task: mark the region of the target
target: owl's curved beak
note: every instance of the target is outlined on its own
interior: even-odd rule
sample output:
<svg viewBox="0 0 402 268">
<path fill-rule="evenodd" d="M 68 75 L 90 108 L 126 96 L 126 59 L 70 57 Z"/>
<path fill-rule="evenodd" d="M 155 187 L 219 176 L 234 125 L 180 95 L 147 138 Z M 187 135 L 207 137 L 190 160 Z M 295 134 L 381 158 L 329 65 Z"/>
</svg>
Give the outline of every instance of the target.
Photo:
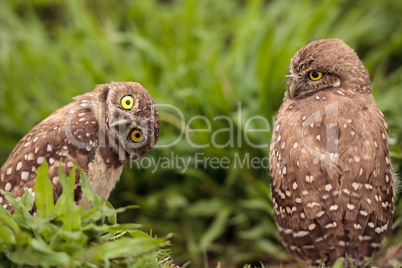
<svg viewBox="0 0 402 268">
<path fill-rule="evenodd" d="M 293 99 L 296 91 L 297 91 L 297 89 L 293 82 L 292 82 L 289 87 L 289 93 L 291 98 Z"/>
<path fill-rule="evenodd" d="M 111 127 L 117 127 L 123 125 L 125 125 L 131 122 L 130 121 L 129 119 L 120 118 L 116 118 L 116 120 L 111 122 L 109 125 Z"/>
</svg>

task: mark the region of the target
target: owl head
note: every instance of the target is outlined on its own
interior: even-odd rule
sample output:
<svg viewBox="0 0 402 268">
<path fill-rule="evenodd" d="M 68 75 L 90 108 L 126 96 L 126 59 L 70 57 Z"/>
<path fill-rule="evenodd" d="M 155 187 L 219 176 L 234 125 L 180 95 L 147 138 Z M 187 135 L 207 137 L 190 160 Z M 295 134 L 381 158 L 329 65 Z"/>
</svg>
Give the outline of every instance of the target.
<svg viewBox="0 0 402 268">
<path fill-rule="evenodd" d="M 368 70 L 363 65 L 357 54 L 347 45 L 341 39 L 324 39 L 314 41 L 297 51 L 291 60 L 288 77 L 285 98 L 290 98 L 294 99 L 303 98 L 311 95 L 318 91 L 345 88 L 351 89 L 358 93 L 371 94 L 371 87 Z"/>
<path fill-rule="evenodd" d="M 160 121 L 156 105 L 152 97 L 139 83 L 131 82 L 123 82 L 117 83 L 113 82 L 109 84 L 98 85 L 92 93 L 97 98 L 92 98 L 92 106 L 97 108 L 94 115 L 98 118 L 99 126 L 99 146 L 103 153 L 113 154 L 117 155 L 120 164 L 126 164 L 136 160 L 154 147 L 159 137 L 159 125 Z"/>
</svg>

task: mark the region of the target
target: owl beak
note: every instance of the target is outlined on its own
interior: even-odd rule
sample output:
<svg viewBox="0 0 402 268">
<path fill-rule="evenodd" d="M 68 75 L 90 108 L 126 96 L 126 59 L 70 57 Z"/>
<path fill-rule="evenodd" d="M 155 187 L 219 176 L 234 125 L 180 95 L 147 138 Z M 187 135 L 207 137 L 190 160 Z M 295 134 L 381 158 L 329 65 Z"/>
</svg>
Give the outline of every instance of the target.
<svg viewBox="0 0 402 268">
<path fill-rule="evenodd" d="M 295 85 L 293 84 L 295 83 L 291 83 L 290 87 L 289 88 L 289 93 L 291 98 L 293 99 L 296 91 L 297 91 L 297 89 Z"/>
<path fill-rule="evenodd" d="M 122 118 L 117 118 L 116 120 L 111 122 L 109 125 L 111 127 L 117 127 L 121 125 L 125 125 L 129 123 L 130 121 L 130 120 Z"/>
</svg>

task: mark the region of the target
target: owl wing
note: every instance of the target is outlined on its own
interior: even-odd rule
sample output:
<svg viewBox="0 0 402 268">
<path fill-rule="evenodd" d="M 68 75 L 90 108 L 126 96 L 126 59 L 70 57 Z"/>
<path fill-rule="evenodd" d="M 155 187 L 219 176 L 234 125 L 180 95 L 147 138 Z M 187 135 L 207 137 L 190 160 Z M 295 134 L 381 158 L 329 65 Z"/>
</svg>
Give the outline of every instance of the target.
<svg viewBox="0 0 402 268">
<path fill-rule="evenodd" d="M 385 141 L 388 136 L 385 120 L 373 100 L 363 100 L 359 103 L 345 95 L 337 96 L 327 92 L 305 105 L 288 100 L 283 103 L 276 118 L 270 152 L 271 160 L 272 196 L 275 208 L 275 212 L 282 239 L 291 252 L 303 259 L 310 259 L 319 261 L 328 256 L 333 261 L 344 255 L 347 245 L 354 246 L 362 240 L 372 238 L 372 232 L 389 229 L 392 198 L 391 171 L 387 146 Z M 368 253 L 374 252 L 372 246 L 379 246 L 378 242 L 366 243 Z M 313 102 L 319 100 L 327 100 L 323 103 Z M 355 107 L 367 107 L 360 111 Z M 376 174 L 383 179 L 374 179 Z M 373 230 L 367 229 L 367 227 L 376 226 Z M 303 110 L 298 107 L 310 107 Z M 381 232 L 382 238 L 385 236 L 385 232 Z M 371 205 L 378 200 L 375 207 Z"/>
<path fill-rule="evenodd" d="M 25 186 L 31 194 L 34 192 L 35 180 L 37 173 L 37 168 L 47 160 L 49 171 L 48 175 L 53 187 L 55 200 L 57 200 L 62 191 L 58 176 L 60 164 L 68 176 L 75 164 L 67 155 L 71 156 L 86 172 L 88 169 L 88 164 L 93 160 L 96 149 L 98 145 L 99 131 L 99 127 L 88 95 L 83 95 L 79 100 L 68 105 L 56 111 L 36 126 L 26 135 L 20 140 L 0 170 L 1 177 L 0 188 L 17 196 L 23 196 Z M 79 174 L 76 174 L 76 199 L 80 197 Z M 1 193 L 0 200 L 5 208 L 10 209 L 7 201 Z"/>
<path fill-rule="evenodd" d="M 358 103 L 354 100 L 345 102 L 339 128 L 339 159 L 342 169 L 340 203 L 344 211 L 344 225 L 350 247 L 360 251 L 360 255 L 369 257 L 379 250 L 382 241 L 391 230 L 393 214 L 393 188 L 392 169 L 387 142 L 389 134 L 388 124 L 384 116 L 376 105 L 373 96 L 369 95 Z"/>
<path fill-rule="evenodd" d="M 333 124 L 326 121 L 326 111 L 322 105 L 309 105 L 309 110 L 305 111 L 300 108 L 305 106 L 300 101 L 296 102 L 286 99 L 280 108 L 276 117 L 271 144 L 270 155 L 272 194 L 277 222 L 279 227 L 280 234 L 285 245 L 294 255 L 302 259 L 318 260 L 318 263 L 326 257 L 326 252 L 316 249 L 323 248 L 328 248 L 335 236 L 343 234 L 340 222 L 341 216 L 332 211 L 337 200 L 329 193 L 339 191 L 338 179 L 342 171 L 337 163 L 332 147 L 327 153 L 327 125 Z M 329 139 L 337 135 L 335 128 L 328 130 Z M 326 235 L 324 240 L 324 231 Z"/>
</svg>

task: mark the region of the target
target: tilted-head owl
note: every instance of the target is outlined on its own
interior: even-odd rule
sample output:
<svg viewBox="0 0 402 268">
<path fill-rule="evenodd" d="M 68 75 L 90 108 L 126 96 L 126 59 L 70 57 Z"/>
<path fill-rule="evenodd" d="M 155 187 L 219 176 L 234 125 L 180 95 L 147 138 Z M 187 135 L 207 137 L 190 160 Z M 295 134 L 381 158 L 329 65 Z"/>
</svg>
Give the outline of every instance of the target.
<svg viewBox="0 0 402 268">
<path fill-rule="evenodd" d="M 60 163 L 66 173 L 70 173 L 74 165 L 73 158 L 87 174 L 91 186 L 96 193 L 102 197 L 108 199 L 110 193 L 119 179 L 124 165 L 136 160 L 154 147 L 159 137 L 159 118 L 156 105 L 149 93 L 138 83 L 131 82 L 113 83 L 99 85 L 91 92 L 75 97 L 76 101 L 69 104 L 56 111 L 37 125 L 19 141 L 0 171 L 0 188 L 17 196 L 23 196 L 25 186 L 30 193 L 34 194 L 35 179 L 37 175 L 37 168 L 46 161 L 49 168 L 49 179 L 51 180 L 56 201 L 62 190 L 58 176 Z M 77 203 L 82 204 L 83 200 L 77 175 L 75 195 Z M 8 210 L 12 210 L 4 196 L 0 193 L 0 203 Z"/>
<path fill-rule="evenodd" d="M 363 65 L 356 53 L 340 39 L 315 40 L 297 51 L 290 63 L 285 97 L 276 116 L 270 150 L 270 161 L 272 196 L 278 228 L 284 245 L 295 257 L 312 265 L 323 263 L 330 266 L 339 258 L 345 258 L 345 266 L 348 266 L 346 255 L 357 267 L 361 266 L 380 249 L 383 240 L 391 230 L 393 218 L 393 173 L 387 143 L 389 131 L 387 121 L 375 102 L 367 69 Z"/>
</svg>

